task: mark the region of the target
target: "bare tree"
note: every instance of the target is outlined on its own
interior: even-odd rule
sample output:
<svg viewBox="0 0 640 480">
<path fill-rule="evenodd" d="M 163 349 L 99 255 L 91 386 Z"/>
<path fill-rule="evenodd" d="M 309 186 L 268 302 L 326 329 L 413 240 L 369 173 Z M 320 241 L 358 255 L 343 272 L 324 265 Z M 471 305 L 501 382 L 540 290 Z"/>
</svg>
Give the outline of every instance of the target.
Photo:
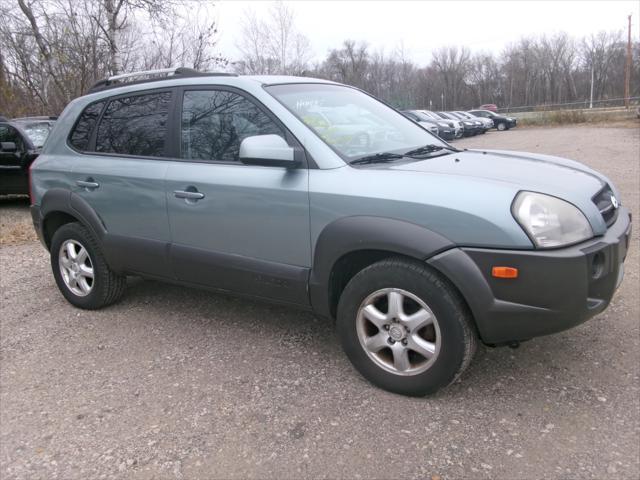
<svg viewBox="0 0 640 480">
<path fill-rule="evenodd" d="M 311 58 L 311 48 L 308 39 L 295 28 L 295 15 L 293 10 L 283 2 L 279 1 L 272 4 L 267 19 L 259 19 L 253 10 L 245 11 L 241 24 L 241 34 L 237 46 L 243 56 L 236 64 L 236 68 L 240 73 L 259 74 L 301 74 L 306 69 Z"/>
<path fill-rule="evenodd" d="M 83 0 L 21 0 L 15 3 L 11 0 L 0 0 L 0 8 L 6 21 L 0 22 L 0 43 L 2 47 L 0 67 L 0 109 L 7 114 L 57 114 L 71 99 L 84 93 L 94 83 L 114 71 L 114 46 L 107 36 L 109 20 L 103 1 Z M 192 8 L 179 15 L 159 16 L 156 10 L 152 15 L 142 9 L 143 3 L 138 4 L 137 11 L 129 10 L 135 6 L 133 2 L 120 4 L 117 39 L 117 69 L 129 70 L 165 66 L 189 66 L 199 69 L 206 69 L 225 64 L 225 59 L 216 51 L 217 31 L 215 19 L 201 1 L 196 1 L 197 8 Z M 163 5 L 177 5 L 178 0 Z"/>
<path fill-rule="evenodd" d="M 445 107 L 454 108 L 459 105 L 466 76 L 469 70 L 470 54 L 469 50 L 464 47 L 449 46 L 436 50 L 433 54 L 433 64 L 435 68 L 441 76 L 445 87 L 444 94 Z"/>
<path fill-rule="evenodd" d="M 622 54 L 621 32 L 608 32 L 602 31 L 584 38 L 581 43 L 581 50 L 584 68 L 593 72 L 594 92 L 594 98 L 599 99 L 603 98 L 605 93 L 605 89 L 609 82 L 613 63 L 616 57 Z"/>
</svg>

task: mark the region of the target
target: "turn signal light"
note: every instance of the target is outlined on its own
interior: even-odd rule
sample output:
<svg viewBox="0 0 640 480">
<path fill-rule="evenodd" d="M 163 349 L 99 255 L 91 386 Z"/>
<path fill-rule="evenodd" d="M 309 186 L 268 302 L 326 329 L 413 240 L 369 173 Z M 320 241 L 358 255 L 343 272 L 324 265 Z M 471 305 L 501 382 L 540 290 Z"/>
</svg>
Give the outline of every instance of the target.
<svg viewBox="0 0 640 480">
<path fill-rule="evenodd" d="M 492 276 L 497 278 L 514 279 L 518 277 L 518 270 L 517 268 L 501 266 L 493 266 L 492 269 Z"/>
</svg>

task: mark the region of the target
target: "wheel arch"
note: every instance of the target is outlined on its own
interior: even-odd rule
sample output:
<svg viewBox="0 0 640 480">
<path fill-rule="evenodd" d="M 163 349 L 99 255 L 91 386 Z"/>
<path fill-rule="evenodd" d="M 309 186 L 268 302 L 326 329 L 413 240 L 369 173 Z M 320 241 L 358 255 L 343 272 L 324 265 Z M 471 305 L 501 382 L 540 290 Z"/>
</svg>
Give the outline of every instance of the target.
<svg viewBox="0 0 640 480">
<path fill-rule="evenodd" d="M 80 196 L 68 190 L 58 188 L 54 188 L 47 191 L 40 202 L 40 212 L 42 220 L 42 234 L 45 245 L 50 248 L 51 240 L 57 229 L 64 224 L 77 221 L 89 229 L 100 243 L 106 233 L 106 229 L 101 219 L 92 207 Z"/>
<path fill-rule="evenodd" d="M 358 272 L 377 261 L 393 256 L 402 256 L 414 260 L 423 261 L 437 254 L 455 246 L 451 241 L 439 234 L 419 225 L 404 221 L 385 217 L 362 216 L 340 218 L 326 226 L 319 235 L 314 250 L 313 266 L 310 277 L 309 286 L 310 301 L 315 312 L 324 317 L 335 318 L 337 303 L 342 291 L 350 279 Z"/>
</svg>

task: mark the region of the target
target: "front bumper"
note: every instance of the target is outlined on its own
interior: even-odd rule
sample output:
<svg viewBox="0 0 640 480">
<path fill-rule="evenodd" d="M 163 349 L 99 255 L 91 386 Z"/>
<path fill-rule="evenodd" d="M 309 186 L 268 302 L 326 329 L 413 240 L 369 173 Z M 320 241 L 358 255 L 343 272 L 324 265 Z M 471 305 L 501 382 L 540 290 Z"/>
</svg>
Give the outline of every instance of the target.
<svg viewBox="0 0 640 480">
<path fill-rule="evenodd" d="M 498 250 L 474 248 L 455 248 L 442 253 L 427 262 L 448 277 L 458 288 L 471 308 L 482 340 L 489 344 L 504 344 L 562 331 L 585 321 L 606 309 L 622 280 L 625 260 L 631 236 L 631 216 L 626 208 L 621 206 L 617 220 L 604 235 L 570 247 L 551 250 Z M 518 268 L 519 274 L 517 279 L 503 279 L 491 277 L 492 266 L 506 266 Z"/>
<path fill-rule="evenodd" d="M 452 140 L 456 138 L 456 134 L 454 130 L 450 128 L 444 128 L 440 127 L 438 132 L 438 136 L 443 139 L 446 140 Z"/>
</svg>

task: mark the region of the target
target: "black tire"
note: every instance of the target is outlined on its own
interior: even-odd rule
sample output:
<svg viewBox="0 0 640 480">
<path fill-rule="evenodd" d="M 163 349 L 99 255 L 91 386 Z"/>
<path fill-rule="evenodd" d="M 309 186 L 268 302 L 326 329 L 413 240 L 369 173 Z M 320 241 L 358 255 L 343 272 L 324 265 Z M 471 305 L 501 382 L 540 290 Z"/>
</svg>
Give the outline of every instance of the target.
<svg viewBox="0 0 640 480">
<path fill-rule="evenodd" d="M 345 353 L 359 372 L 372 383 L 388 391 L 411 396 L 420 396 L 431 394 L 455 381 L 468 366 L 477 348 L 478 338 L 472 323 L 471 315 L 459 293 L 452 287 L 435 271 L 422 263 L 401 258 L 391 258 L 373 264 L 356 274 L 347 285 L 340 298 L 337 313 L 337 328 Z M 375 292 L 386 288 L 402 289 L 416 296 L 429 307 L 437 319 L 441 340 L 440 350 L 432 364 L 425 371 L 411 375 L 405 376 L 387 371 L 371 359 L 359 341 L 356 323 L 359 310 L 365 299 Z"/>
<path fill-rule="evenodd" d="M 56 283 L 62 294 L 72 305 L 84 309 L 99 309 L 114 303 L 122 297 L 126 286 L 126 277 L 113 272 L 108 265 L 97 241 L 89 230 L 79 223 L 68 223 L 60 227 L 53 236 L 50 249 L 51 265 Z M 72 240 L 82 245 L 87 251 L 94 275 L 90 292 L 84 296 L 77 295 L 68 287 L 63 278 L 59 263 L 61 246 L 68 240 Z"/>
</svg>

